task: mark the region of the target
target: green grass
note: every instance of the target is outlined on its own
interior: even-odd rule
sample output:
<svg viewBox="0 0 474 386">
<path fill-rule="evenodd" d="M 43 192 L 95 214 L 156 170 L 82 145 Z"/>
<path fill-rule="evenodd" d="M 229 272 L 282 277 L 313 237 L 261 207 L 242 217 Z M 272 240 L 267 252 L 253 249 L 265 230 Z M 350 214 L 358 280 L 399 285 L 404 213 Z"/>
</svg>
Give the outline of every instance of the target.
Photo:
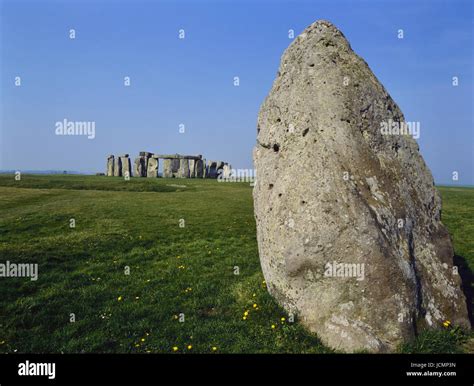
<svg viewBox="0 0 474 386">
<path fill-rule="evenodd" d="M 173 347 L 178 347 L 177 352 L 213 353 L 327 353 L 332 351 L 321 344 L 317 337 L 305 331 L 298 322 L 288 323 L 288 316 L 267 293 L 259 264 L 251 192 L 249 183 L 219 183 L 214 180 L 130 179 L 95 176 L 43 176 L 23 175 L 21 181 L 15 181 L 12 175 L 0 175 L 0 261 L 39 263 L 39 278 L 36 282 L 23 278 L 0 279 L 0 352 L 173 352 Z M 443 219 L 453 235 L 456 252 L 465 257 L 472 270 L 474 266 L 473 220 L 474 214 L 474 189 L 440 188 L 444 201 Z M 411 346 L 402 347 L 401 352 L 448 352 L 462 350 L 463 337 L 450 336 L 429 339 L 430 345 L 424 344 L 423 335 Z M 69 227 L 71 217 L 76 220 L 76 228 Z M 184 313 L 184 324 L 179 321 L 180 313 Z M 235 267 L 239 267 L 240 275 L 234 275 Z M 71 313 L 75 314 L 75 322 L 70 322 Z M 130 267 L 130 275 L 125 274 L 125 267 Z M 243 320 L 244 311 L 249 311 L 247 319 Z M 184 227 L 180 227 L 180 219 L 184 219 Z"/>
</svg>

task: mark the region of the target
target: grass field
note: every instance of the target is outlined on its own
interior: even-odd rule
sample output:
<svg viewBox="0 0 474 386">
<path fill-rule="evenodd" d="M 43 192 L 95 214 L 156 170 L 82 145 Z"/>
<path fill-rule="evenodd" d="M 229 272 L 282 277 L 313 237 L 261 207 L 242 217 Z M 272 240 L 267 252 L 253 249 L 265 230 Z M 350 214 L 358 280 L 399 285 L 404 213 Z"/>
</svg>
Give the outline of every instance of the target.
<svg viewBox="0 0 474 386">
<path fill-rule="evenodd" d="M 0 175 L 0 262 L 39 263 L 39 277 L 36 282 L 25 278 L 0 278 L 0 352 L 80 352 L 171 353 L 324 353 L 331 352 L 297 322 L 289 323 L 286 314 L 267 293 L 259 264 L 250 185 L 246 183 L 219 183 L 215 180 L 133 179 L 126 181 L 117 177 L 59 175 L 49 176 L 24 175 L 19 182 L 11 175 Z M 453 236 L 456 253 L 464 257 L 470 269 L 474 270 L 474 188 L 440 188 L 444 200 L 443 220 Z M 422 335 L 415 343 L 399 348 L 403 352 L 458 352 L 466 350 L 466 337 L 452 330 Z M 75 228 L 70 227 L 70 219 L 75 219 Z"/>
</svg>

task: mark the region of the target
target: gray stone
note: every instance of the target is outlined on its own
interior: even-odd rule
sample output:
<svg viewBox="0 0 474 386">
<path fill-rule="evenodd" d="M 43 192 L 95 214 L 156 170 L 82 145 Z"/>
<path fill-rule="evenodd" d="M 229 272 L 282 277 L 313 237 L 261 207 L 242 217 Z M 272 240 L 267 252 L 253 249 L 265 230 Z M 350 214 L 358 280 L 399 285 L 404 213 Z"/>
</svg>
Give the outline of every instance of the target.
<svg viewBox="0 0 474 386">
<path fill-rule="evenodd" d="M 203 160 L 200 159 L 195 161 L 195 178 L 204 178 L 204 164 Z"/>
<path fill-rule="evenodd" d="M 225 178 L 224 175 L 224 169 L 226 165 L 228 165 L 229 164 L 223 161 L 218 161 L 216 167 L 216 178 L 221 179 Z"/>
<path fill-rule="evenodd" d="M 217 178 L 217 162 L 215 161 L 207 161 L 206 172 L 206 178 L 210 178 L 212 179 Z"/>
<path fill-rule="evenodd" d="M 159 159 L 155 157 L 152 157 L 148 159 L 147 170 L 147 177 L 152 178 L 156 178 L 160 175 L 158 174 L 159 166 Z"/>
<path fill-rule="evenodd" d="M 147 158 L 143 156 L 142 156 L 135 158 L 134 165 L 134 176 L 139 177 L 146 177 L 147 175 Z"/>
<path fill-rule="evenodd" d="M 114 166 L 113 175 L 116 176 L 122 176 L 122 164 L 121 157 L 116 157 L 114 160 Z"/>
<path fill-rule="evenodd" d="M 122 156 L 121 158 L 120 156 L 121 163 L 122 168 L 121 175 L 125 177 L 126 176 L 131 177 L 132 175 L 131 159 L 127 156 Z"/>
<path fill-rule="evenodd" d="M 189 155 L 171 154 L 154 154 L 155 157 L 166 159 L 166 158 L 173 159 L 191 159 L 195 160 L 200 159 L 203 157 L 200 155 L 195 156 L 193 155 Z"/>
<path fill-rule="evenodd" d="M 172 177 L 176 178 L 179 176 L 180 164 L 180 159 L 178 158 L 173 158 L 175 159 L 171 159 L 171 163 Z"/>
<path fill-rule="evenodd" d="M 109 176 L 114 176 L 114 157 L 113 155 L 109 155 L 107 159 L 107 166 L 106 175 Z"/>
<path fill-rule="evenodd" d="M 268 290 L 287 311 L 297 314 L 302 324 L 317 334 L 326 345 L 344 351 L 392 352 L 401 343 L 412 340 L 423 329 L 440 328 L 446 319 L 454 326 L 470 328 L 464 295 L 460 287 L 460 278 L 453 266 L 453 250 L 448 232 L 441 222 L 441 200 L 415 139 L 406 135 L 384 135 L 382 128 L 389 122 L 404 122 L 403 114 L 363 60 L 354 53 L 342 33 L 329 22 L 320 21 L 313 24 L 294 40 L 282 57 L 277 78 L 259 113 L 257 145 L 254 151 L 254 161 L 258 177 L 253 191 L 259 253 Z"/>
<path fill-rule="evenodd" d="M 164 159 L 163 162 L 163 177 L 166 178 L 171 178 L 173 177 L 172 164 L 172 160 L 170 159 Z"/>
<path fill-rule="evenodd" d="M 225 163 L 223 167 L 223 179 L 227 180 L 231 178 L 231 176 L 232 166 L 227 163 Z"/>
<path fill-rule="evenodd" d="M 199 160 L 190 159 L 189 162 L 189 178 L 196 178 L 196 165 Z"/>
<path fill-rule="evenodd" d="M 180 162 L 180 167 L 177 176 L 179 178 L 188 178 L 190 177 L 189 160 L 187 159 L 181 159 Z"/>
</svg>

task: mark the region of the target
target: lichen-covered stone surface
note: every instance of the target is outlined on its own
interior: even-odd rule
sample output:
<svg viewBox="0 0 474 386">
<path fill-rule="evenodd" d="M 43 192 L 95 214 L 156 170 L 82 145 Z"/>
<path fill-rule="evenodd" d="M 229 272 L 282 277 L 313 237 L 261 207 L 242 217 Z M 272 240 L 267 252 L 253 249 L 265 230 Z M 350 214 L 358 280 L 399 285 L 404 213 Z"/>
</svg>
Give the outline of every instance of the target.
<svg viewBox="0 0 474 386">
<path fill-rule="evenodd" d="M 109 155 L 107 158 L 107 166 L 106 175 L 109 176 L 113 176 L 114 174 L 114 157 L 113 155 Z"/>
<path fill-rule="evenodd" d="M 385 123 L 404 122 L 403 114 L 364 61 L 354 53 L 342 33 L 328 21 L 318 21 L 307 28 L 283 54 L 277 77 L 269 94 L 261 107 L 258 119 L 258 136 L 254 156 L 257 178 L 254 190 L 254 201 L 260 259 L 268 290 L 287 311 L 295 314 L 308 329 L 318 334 L 326 345 L 344 351 L 391 352 L 425 328 L 440 328 L 447 319 L 454 325 L 470 328 L 464 295 L 460 288 L 460 278 L 453 264 L 453 249 L 449 235 L 441 222 L 441 201 L 431 174 L 419 152 L 417 142 L 409 135 L 383 135 L 381 128 Z"/>
<path fill-rule="evenodd" d="M 159 163 L 159 159 L 154 157 L 150 157 L 148 160 L 147 168 L 147 172 L 146 174 L 148 178 L 157 178 L 158 176 Z"/>
</svg>

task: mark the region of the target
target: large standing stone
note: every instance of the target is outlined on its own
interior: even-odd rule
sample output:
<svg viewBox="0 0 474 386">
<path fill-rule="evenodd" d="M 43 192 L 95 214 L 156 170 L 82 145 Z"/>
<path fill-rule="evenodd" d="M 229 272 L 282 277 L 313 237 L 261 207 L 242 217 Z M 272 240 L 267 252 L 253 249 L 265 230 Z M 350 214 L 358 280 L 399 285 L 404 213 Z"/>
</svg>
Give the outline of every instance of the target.
<svg viewBox="0 0 474 386">
<path fill-rule="evenodd" d="M 147 173 L 147 177 L 152 178 L 156 178 L 160 175 L 158 175 L 159 165 L 159 159 L 155 157 L 150 157 L 148 160 Z"/>
<path fill-rule="evenodd" d="M 121 156 L 120 158 L 119 156 L 115 158 L 114 163 L 114 176 L 122 176 L 122 165 Z"/>
<path fill-rule="evenodd" d="M 220 169 L 221 171 L 224 167 L 225 163 L 224 161 L 218 161 L 217 164 L 216 168 L 217 170 L 218 173 Z"/>
<path fill-rule="evenodd" d="M 134 164 L 134 175 L 137 177 L 146 177 L 147 173 L 147 158 L 140 156 L 135 159 Z"/>
<path fill-rule="evenodd" d="M 223 167 L 223 179 L 227 180 L 231 178 L 232 172 L 232 166 L 230 164 L 226 163 L 225 163 Z"/>
<path fill-rule="evenodd" d="M 121 161 L 122 167 L 121 175 L 126 177 L 126 176 L 130 177 L 132 176 L 132 172 L 131 161 L 128 154 L 126 154 L 120 157 Z"/>
<path fill-rule="evenodd" d="M 196 164 L 198 160 L 190 159 L 189 162 L 189 177 L 192 178 L 196 178 Z"/>
<path fill-rule="evenodd" d="M 107 159 L 107 168 L 106 175 L 109 176 L 113 176 L 114 174 L 114 155 L 109 155 Z"/>
<path fill-rule="evenodd" d="M 143 157 L 144 159 L 144 173 L 143 177 L 146 177 L 147 172 L 148 168 L 148 161 L 153 155 L 153 153 L 148 152 L 144 151 L 140 151 L 142 152 L 139 152 L 140 157 Z"/>
<path fill-rule="evenodd" d="M 188 159 L 180 159 L 180 167 L 178 172 L 177 175 L 178 178 L 189 178 L 190 174 L 189 164 Z"/>
<path fill-rule="evenodd" d="M 363 60 L 354 53 L 342 33 L 329 22 L 319 21 L 307 28 L 283 54 L 277 78 L 259 113 L 257 146 L 254 151 L 254 160 L 258 178 L 253 192 L 260 259 L 269 292 L 290 312 L 297 313 L 302 323 L 330 346 L 344 351 L 365 350 L 376 352 L 394 351 L 399 343 L 408 341 L 424 328 L 440 328 L 447 319 L 455 326 L 469 327 L 465 298 L 460 288 L 460 278 L 453 266 L 453 250 L 449 235 L 441 221 L 441 201 L 432 177 L 420 154 L 416 141 L 410 135 L 383 135 L 385 125 L 404 122 L 403 114 Z"/>
<path fill-rule="evenodd" d="M 173 158 L 172 160 L 171 158 L 171 163 L 172 177 L 179 177 L 180 163 L 180 159 L 178 158 Z"/>
<path fill-rule="evenodd" d="M 173 177 L 172 164 L 172 159 L 171 159 L 168 158 L 163 160 L 163 177 L 166 178 L 171 178 Z"/>
<path fill-rule="evenodd" d="M 203 160 L 200 159 L 195 161 L 195 177 L 198 178 L 204 178 L 204 164 Z"/>
<path fill-rule="evenodd" d="M 207 161 L 206 172 L 206 178 L 217 178 L 217 162 L 215 161 L 209 161 L 211 160 Z"/>
</svg>

